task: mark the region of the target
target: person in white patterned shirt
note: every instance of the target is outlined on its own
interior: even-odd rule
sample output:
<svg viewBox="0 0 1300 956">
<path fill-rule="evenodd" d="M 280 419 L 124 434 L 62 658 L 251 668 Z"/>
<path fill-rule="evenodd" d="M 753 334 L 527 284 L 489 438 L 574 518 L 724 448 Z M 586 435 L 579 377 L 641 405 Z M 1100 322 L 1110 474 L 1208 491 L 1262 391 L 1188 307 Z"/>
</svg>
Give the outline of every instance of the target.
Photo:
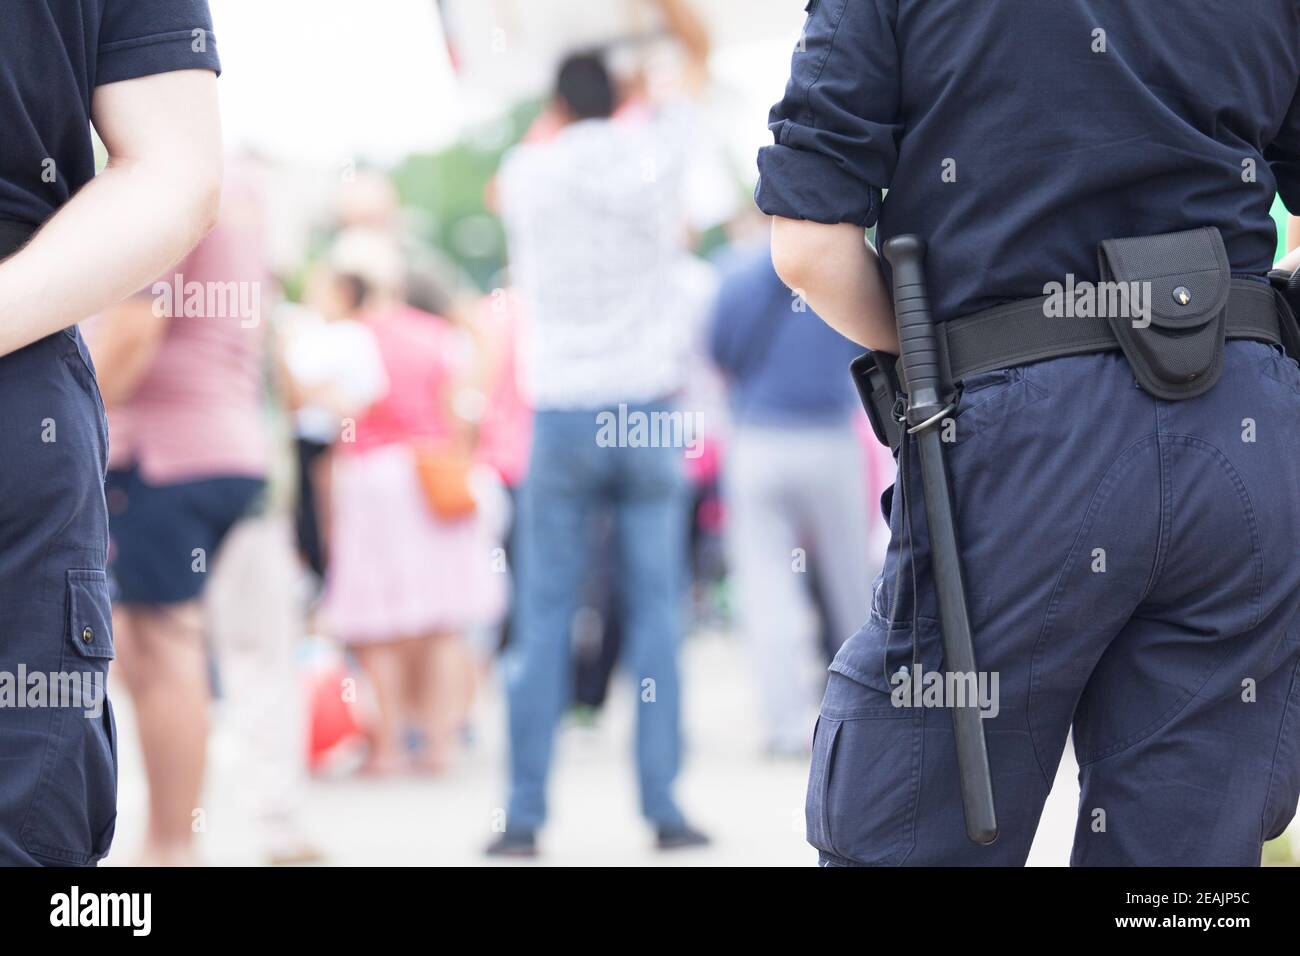
<svg viewBox="0 0 1300 956">
<path fill-rule="evenodd" d="M 549 140 L 522 145 L 507 155 L 498 182 L 498 197 L 507 229 L 514 282 L 530 307 L 527 392 L 537 410 L 529 475 L 522 494 L 517 528 L 519 633 L 506 662 L 511 742 L 511 788 L 504 829 L 488 848 L 490 856 L 533 856 L 536 832 L 545 819 L 545 788 L 555 727 L 568 699 L 570 631 L 588 564 L 586 525 L 596 508 L 614 514 L 618 543 L 617 560 L 627 661 L 639 693 L 636 750 L 642 809 L 663 849 L 702 845 L 708 839 L 687 823 L 671 792 L 680 759 L 680 708 L 677 663 L 688 524 L 680 442 L 637 441 L 623 423 L 680 421 L 671 400 L 681 388 L 694 333 L 680 266 L 689 253 L 682 204 L 685 165 L 691 147 L 689 103 L 675 104 L 648 116 L 616 115 L 616 87 L 599 55 L 571 55 L 560 70 L 552 111 L 558 130 Z M 687 53 L 689 86 L 701 90 L 710 46 L 707 32 L 683 0 L 656 0 L 671 31 Z M 618 420 L 617 438 L 601 423 Z"/>
</svg>

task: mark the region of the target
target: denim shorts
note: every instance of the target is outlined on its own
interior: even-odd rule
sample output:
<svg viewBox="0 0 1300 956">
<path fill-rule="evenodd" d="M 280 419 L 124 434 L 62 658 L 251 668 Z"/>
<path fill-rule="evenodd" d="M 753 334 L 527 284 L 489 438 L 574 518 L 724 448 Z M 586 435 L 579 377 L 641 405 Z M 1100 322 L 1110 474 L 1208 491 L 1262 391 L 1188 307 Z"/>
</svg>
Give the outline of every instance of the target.
<svg viewBox="0 0 1300 956">
<path fill-rule="evenodd" d="M 223 476 L 161 484 L 147 482 L 136 466 L 108 472 L 107 491 L 112 547 L 111 570 L 115 603 L 156 605 L 187 602 L 200 597 L 212 562 L 229 531 L 247 512 L 265 484 L 262 479 L 242 476 Z"/>
</svg>

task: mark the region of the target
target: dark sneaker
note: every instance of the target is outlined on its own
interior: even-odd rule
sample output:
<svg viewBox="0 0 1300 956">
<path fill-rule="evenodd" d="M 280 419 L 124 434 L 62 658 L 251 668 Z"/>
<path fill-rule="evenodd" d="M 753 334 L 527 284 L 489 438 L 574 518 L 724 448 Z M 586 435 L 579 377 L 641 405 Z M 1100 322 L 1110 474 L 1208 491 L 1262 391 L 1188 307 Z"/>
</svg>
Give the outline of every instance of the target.
<svg viewBox="0 0 1300 956">
<path fill-rule="evenodd" d="M 501 834 L 486 847 L 485 854 L 490 857 L 523 859 L 534 858 L 538 855 L 534 831 L 507 831 Z"/>
<path fill-rule="evenodd" d="M 668 826 L 660 826 L 657 831 L 657 848 L 661 850 L 669 850 L 704 847 L 711 843 L 709 837 L 685 823 Z"/>
</svg>

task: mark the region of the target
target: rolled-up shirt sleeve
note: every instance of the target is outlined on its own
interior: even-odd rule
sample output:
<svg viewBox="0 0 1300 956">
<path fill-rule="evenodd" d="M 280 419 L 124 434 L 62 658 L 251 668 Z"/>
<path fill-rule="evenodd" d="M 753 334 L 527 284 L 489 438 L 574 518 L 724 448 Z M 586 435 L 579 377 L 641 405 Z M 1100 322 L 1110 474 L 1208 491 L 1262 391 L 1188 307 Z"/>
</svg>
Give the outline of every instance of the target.
<svg viewBox="0 0 1300 956">
<path fill-rule="evenodd" d="M 807 25 L 793 56 L 791 74 L 784 96 L 773 108 L 768 122 L 776 143 L 758 152 L 759 182 L 755 192 L 756 205 L 769 215 L 834 224 L 847 222 L 870 228 L 879 217 L 882 189 L 888 187 L 896 164 L 899 133 L 899 59 L 895 33 L 898 0 L 809 0 Z"/>
<path fill-rule="evenodd" d="M 219 73 L 221 69 L 207 0 L 106 0 L 101 26 L 95 84 L 102 85 L 162 73 L 193 69 L 204 69 Z"/>
</svg>

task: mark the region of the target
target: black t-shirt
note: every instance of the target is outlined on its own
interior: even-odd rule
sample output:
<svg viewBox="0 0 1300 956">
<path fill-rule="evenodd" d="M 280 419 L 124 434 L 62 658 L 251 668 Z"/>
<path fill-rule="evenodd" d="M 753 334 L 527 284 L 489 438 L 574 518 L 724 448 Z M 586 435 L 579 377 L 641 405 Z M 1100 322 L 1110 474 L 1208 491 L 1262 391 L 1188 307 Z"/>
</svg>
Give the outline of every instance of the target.
<svg viewBox="0 0 1300 956">
<path fill-rule="evenodd" d="M 165 72 L 192 69 L 221 70 L 207 0 L 0 0 L 0 219 L 38 225 L 44 222 L 95 174 L 89 117 L 92 95 L 97 86 Z"/>
</svg>

